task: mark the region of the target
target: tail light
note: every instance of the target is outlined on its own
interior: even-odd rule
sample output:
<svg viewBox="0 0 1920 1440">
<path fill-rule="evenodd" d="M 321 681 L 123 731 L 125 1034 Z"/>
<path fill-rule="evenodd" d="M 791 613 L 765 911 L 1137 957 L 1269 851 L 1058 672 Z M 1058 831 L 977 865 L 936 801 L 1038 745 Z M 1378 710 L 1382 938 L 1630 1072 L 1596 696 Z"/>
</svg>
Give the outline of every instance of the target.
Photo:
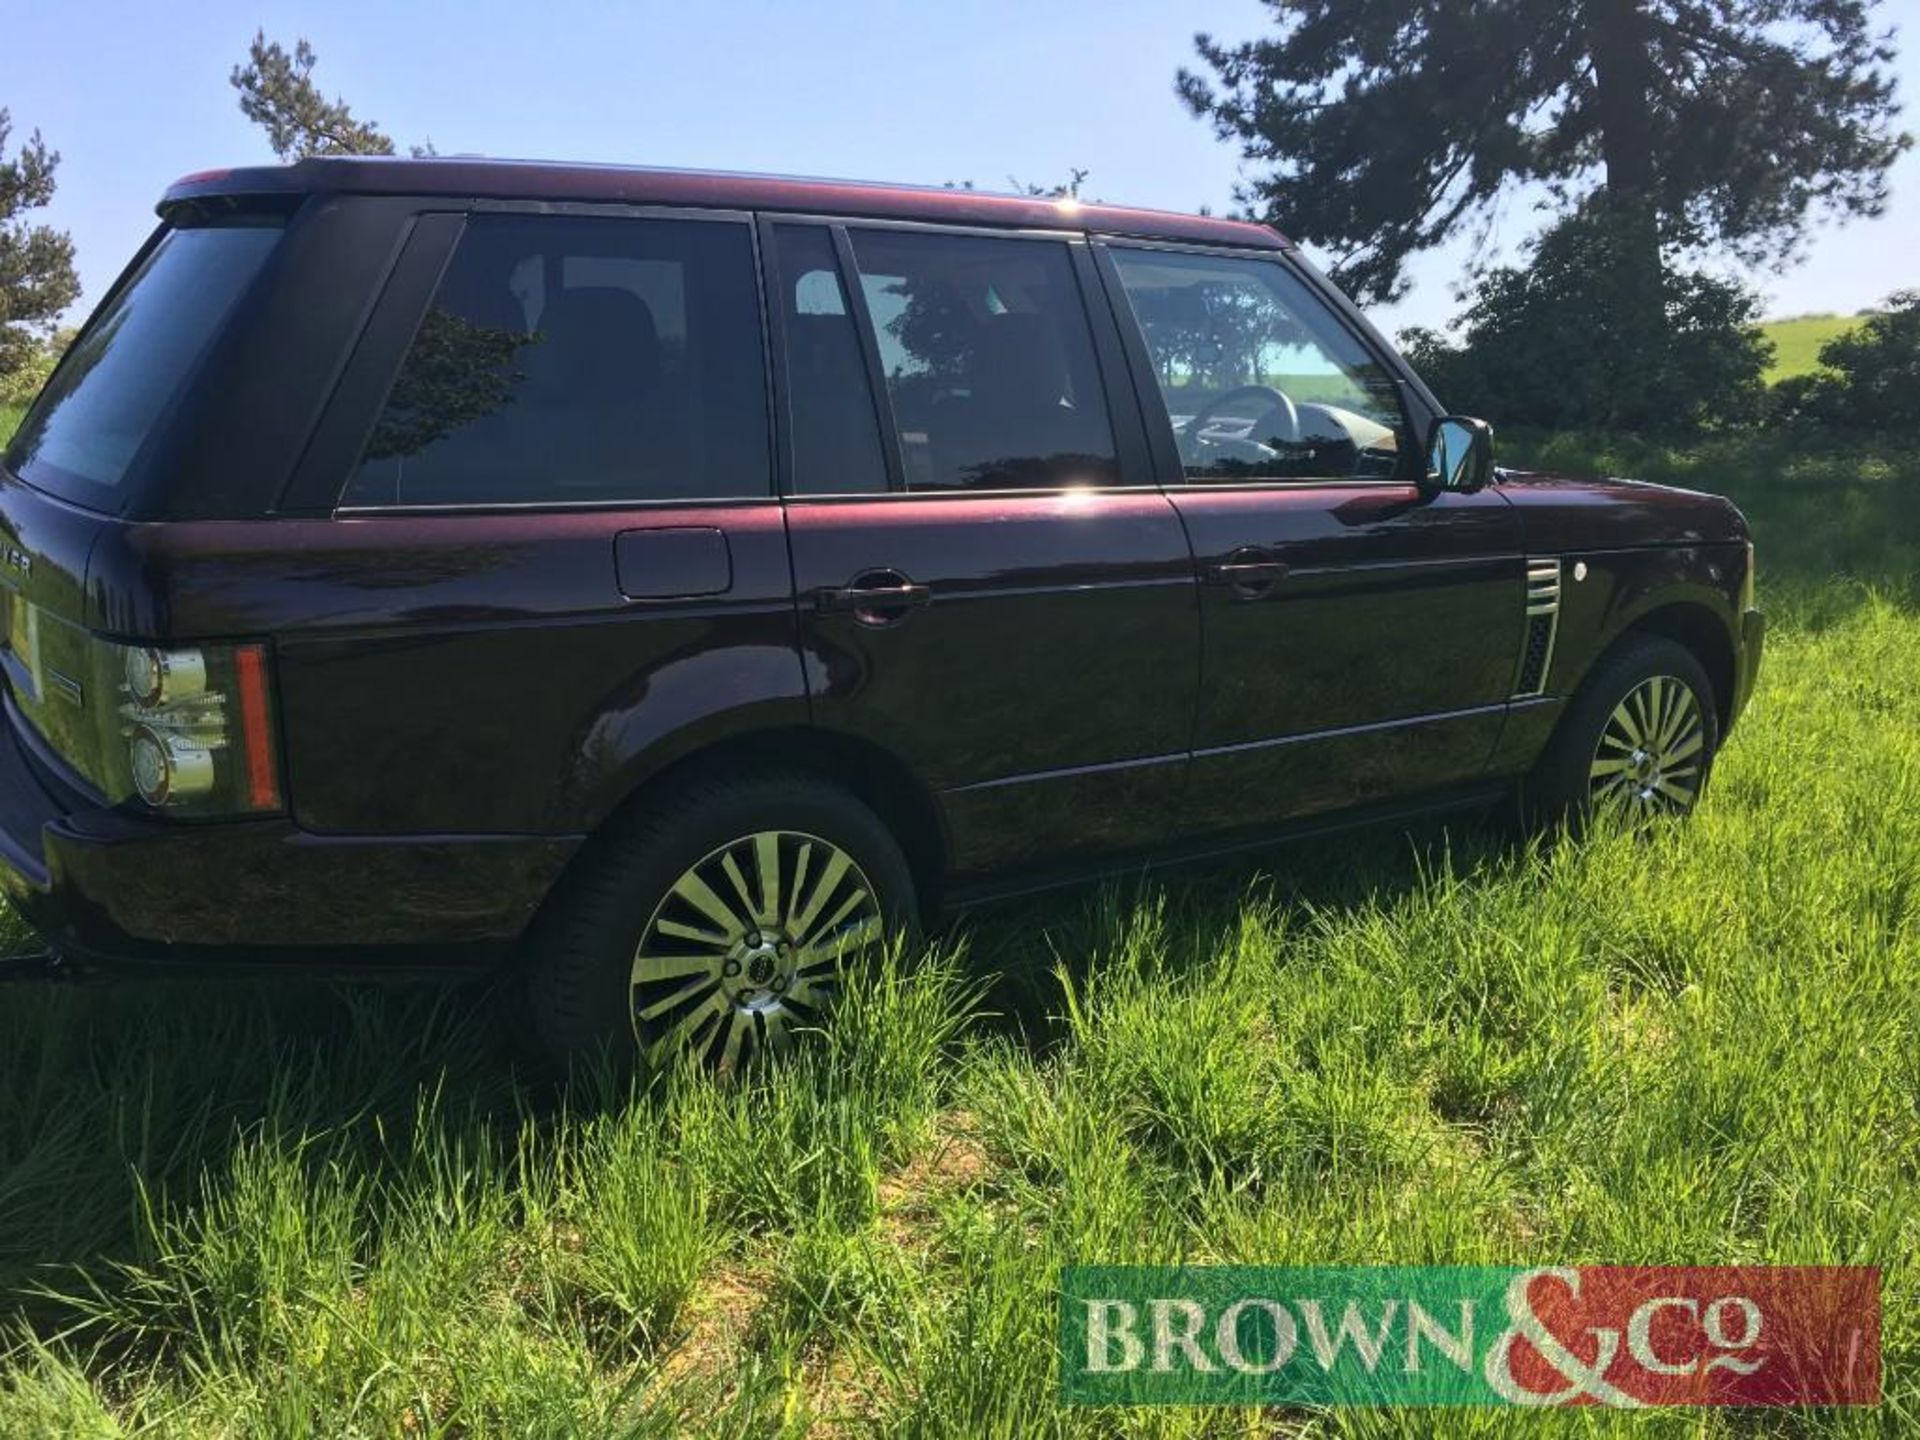
<svg viewBox="0 0 1920 1440">
<path fill-rule="evenodd" d="M 127 647 L 96 642 L 101 650 L 116 652 L 99 667 L 105 671 L 117 659 L 115 737 L 101 736 L 110 775 L 123 764 L 129 792 L 150 808 L 202 816 L 279 810 L 282 797 L 274 744 L 267 653 L 261 644 L 183 648 Z M 116 738 L 122 755 L 110 753 Z"/>
<path fill-rule="evenodd" d="M 284 806 L 273 714 L 270 653 L 261 642 L 183 646 L 132 645 L 106 640 L 43 610 L 0 585 L 0 615 L 6 626 L 0 661 L 7 674 L 10 703 L 52 749 L 113 803 L 134 803 L 171 815 L 208 818 L 274 812 Z"/>
</svg>

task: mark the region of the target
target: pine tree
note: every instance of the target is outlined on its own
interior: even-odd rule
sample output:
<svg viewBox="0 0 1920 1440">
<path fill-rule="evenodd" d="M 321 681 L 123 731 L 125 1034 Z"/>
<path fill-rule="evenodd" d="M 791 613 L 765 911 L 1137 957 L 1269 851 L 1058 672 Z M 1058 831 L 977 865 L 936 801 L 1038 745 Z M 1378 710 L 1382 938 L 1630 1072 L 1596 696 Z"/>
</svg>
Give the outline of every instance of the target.
<svg viewBox="0 0 1920 1440">
<path fill-rule="evenodd" d="M 5 154 L 12 127 L 9 111 L 0 107 L 0 391 L 14 395 L 8 380 L 36 367 L 59 315 L 78 297 L 80 287 L 74 264 L 74 246 L 68 234 L 27 220 L 26 213 L 47 206 L 55 192 L 59 153 L 48 149 L 37 130 L 10 160 Z"/>
<path fill-rule="evenodd" d="M 1611 226 L 1623 294 L 1657 294 L 1663 251 L 1716 247 L 1750 263 L 1790 260 L 1814 217 L 1877 215 L 1887 201 L 1886 171 L 1910 139 L 1896 130 L 1891 35 L 1874 29 L 1875 0 L 1265 0 L 1277 28 L 1272 35 L 1237 45 L 1196 37 L 1208 75 L 1182 70 L 1178 92 L 1258 169 L 1237 197 L 1250 212 L 1334 256 L 1335 277 L 1365 300 L 1391 299 L 1403 290 L 1405 260 L 1493 212 L 1496 200 L 1528 181 L 1545 185 L 1563 211 L 1581 210 Z"/>
<path fill-rule="evenodd" d="M 249 49 L 248 63 L 231 71 L 230 82 L 239 92 L 242 113 L 265 129 L 275 154 L 284 160 L 327 155 L 393 155 L 394 142 L 372 123 L 355 119 L 343 99 L 328 100 L 310 77 L 317 58 L 307 39 L 298 39 L 291 54 L 258 31 Z"/>
</svg>

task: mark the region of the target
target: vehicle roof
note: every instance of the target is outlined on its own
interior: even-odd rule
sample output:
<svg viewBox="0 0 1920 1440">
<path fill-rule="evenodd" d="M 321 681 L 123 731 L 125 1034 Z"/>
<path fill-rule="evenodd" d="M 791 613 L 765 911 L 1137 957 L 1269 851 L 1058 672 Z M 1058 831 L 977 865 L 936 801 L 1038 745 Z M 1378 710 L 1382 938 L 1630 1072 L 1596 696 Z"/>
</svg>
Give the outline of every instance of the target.
<svg viewBox="0 0 1920 1440">
<path fill-rule="evenodd" d="M 1290 244 L 1273 229 L 1249 222 L 1065 199 L 1003 194 L 958 188 L 631 166 L 458 157 L 337 157 L 311 157 L 288 165 L 209 170 L 184 177 L 167 189 L 158 209 L 211 196 L 324 192 L 421 195 L 510 200 L 688 206 L 1008 227 L 1081 230 L 1137 237 L 1280 249 Z"/>
</svg>

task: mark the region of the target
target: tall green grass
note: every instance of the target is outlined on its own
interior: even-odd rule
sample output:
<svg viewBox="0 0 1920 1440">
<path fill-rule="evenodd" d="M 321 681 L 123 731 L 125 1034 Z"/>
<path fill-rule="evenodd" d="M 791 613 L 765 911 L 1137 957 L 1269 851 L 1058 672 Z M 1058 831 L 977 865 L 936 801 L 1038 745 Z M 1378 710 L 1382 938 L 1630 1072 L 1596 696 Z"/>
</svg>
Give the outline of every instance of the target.
<svg viewBox="0 0 1920 1440">
<path fill-rule="evenodd" d="M 1898 1434 L 1920 1425 L 1915 1253 L 1920 1227 L 1920 471 L 1898 451 L 1731 439 L 1677 449 L 1564 437 L 1508 444 L 1506 458 L 1610 469 L 1739 495 L 1759 533 L 1762 601 L 1777 617 L 1762 686 L 1694 823 L 1653 836 L 1520 850 L 1470 826 L 1370 833 L 1162 880 L 1022 903 L 974 916 L 931 957 L 863 975 L 833 1036 L 758 1083 L 727 1087 L 676 1074 L 635 1090 L 591 1078 L 559 1091 L 519 1083 L 484 991 L 282 983 L 0 988 L 0 1435 L 780 1435 L 816 1429 L 911 1435 L 1475 1434 L 1521 1428 L 1501 1413 L 1062 1411 L 1054 1405 L 1054 1277 L 1071 1261 L 1857 1263 L 1885 1266 L 1887 1404 L 1877 1412 L 1527 1416 L 1525 1428 L 1672 1434 Z"/>
</svg>

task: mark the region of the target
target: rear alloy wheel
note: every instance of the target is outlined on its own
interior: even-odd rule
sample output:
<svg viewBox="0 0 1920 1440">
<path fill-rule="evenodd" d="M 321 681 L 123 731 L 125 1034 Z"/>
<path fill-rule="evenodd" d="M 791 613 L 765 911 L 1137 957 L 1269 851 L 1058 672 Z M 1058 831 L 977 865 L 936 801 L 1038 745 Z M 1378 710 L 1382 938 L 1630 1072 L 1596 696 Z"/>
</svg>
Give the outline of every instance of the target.
<svg viewBox="0 0 1920 1440">
<path fill-rule="evenodd" d="M 1640 683 L 1614 708 L 1596 746 L 1589 770 L 1591 805 L 1596 812 L 1623 811 L 1633 820 L 1664 814 L 1685 814 L 1697 801 L 1705 774 L 1707 733 L 1703 713 L 1694 692 L 1678 676 L 1656 675 Z"/>
<path fill-rule="evenodd" d="M 911 944 L 919 930 L 914 880 L 897 841 L 873 811 L 843 788 L 805 773 L 745 770 L 692 777 L 641 798 L 594 840 L 547 905 L 525 944 L 523 975 L 531 1035 L 545 1064 L 562 1070 L 604 1054 L 663 1066 L 683 1057 L 712 1068 L 737 1072 L 825 1023 L 850 964 L 894 940 Z"/>
<path fill-rule="evenodd" d="M 837 994 L 844 962 L 879 944 L 886 930 L 873 883 L 849 853 L 817 835 L 767 829 L 714 850 L 682 873 L 656 907 L 634 955 L 631 978 L 632 1012 L 638 1043 L 657 1061 L 683 1051 L 726 1070 L 738 1069 L 760 1054 L 786 1050 L 798 1029 L 818 1027 Z"/>
</svg>

